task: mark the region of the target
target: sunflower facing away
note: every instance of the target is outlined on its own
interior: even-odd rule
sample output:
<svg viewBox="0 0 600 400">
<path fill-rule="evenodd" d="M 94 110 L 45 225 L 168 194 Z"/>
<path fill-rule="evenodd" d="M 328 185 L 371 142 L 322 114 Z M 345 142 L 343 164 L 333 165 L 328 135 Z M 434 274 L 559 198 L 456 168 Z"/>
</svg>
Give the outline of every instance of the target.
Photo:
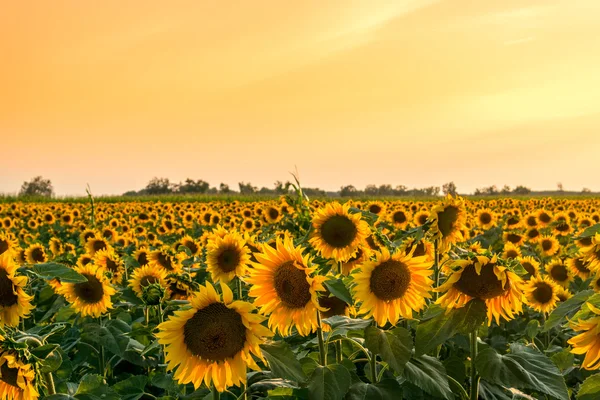
<svg viewBox="0 0 600 400">
<path fill-rule="evenodd" d="M 517 275 L 498 263 L 497 255 L 491 258 L 480 255 L 471 259 L 454 261 L 451 265 L 452 272 L 444 284 L 435 291 L 445 292 L 436 302 L 449 309 L 464 307 L 473 297 L 485 301 L 487 308 L 488 326 L 494 318 L 498 324 L 501 317 L 507 320 L 513 319 L 516 314 L 522 312 L 523 295 L 521 291 L 522 279 Z"/>
<path fill-rule="evenodd" d="M 585 358 L 581 365 L 585 370 L 595 370 L 600 368 L 600 310 L 592 305 L 588 302 L 586 306 L 592 313 L 592 317 L 585 319 L 571 320 L 570 327 L 577 332 L 583 332 L 569 339 L 568 343 L 572 346 L 571 353 L 576 354 L 585 354 Z"/>
<path fill-rule="evenodd" d="M 547 313 L 553 310 L 559 300 L 558 293 L 558 286 L 551 280 L 546 277 L 538 277 L 532 277 L 524 286 L 524 292 L 528 304 L 535 310 L 543 313 Z"/>
<path fill-rule="evenodd" d="M 597 273 L 600 269 L 600 234 L 596 234 L 592 239 L 589 246 L 585 248 L 584 252 L 585 256 L 585 260 L 589 263 L 588 268 Z"/>
<path fill-rule="evenodd" d="M 83 316 L 99 317 L 110 308 L 112 308 L 111 296 L 116 292 L 107 279 L 103 274 L 104 270 L 102 268 L 98 269 L 94 266 L 89 264 L 85 266 L 74 267 L 75 271 L 87 278 L 87 282 L 75 283 L 62 283 L 58 290 L 59 294 L 63 295 L 75 310 Z"/>
<path fill-rule="evenodd" d="M 338 262 L 344 262 L 349 260 L 356 252 L 359 246 L 366 238 L 369 234 L 369 227 L 367 223 L 361 219 L 361 214 L 349 214 L 349 204 L 342 205 L 337 202 L 327 204 L 314 214 L 312 222 L 314 230 L 308 242 L 325 258 L 332 259 Z"/>
<path fill-rule="evenodd" d="M 461 232 L 466 229 L 465 223 L 466 221 L 466 212 L 463 199 L 459 197 L 453 197 L 449 194 L 442 203 L 432 208 L 429 218 L 432 223 L 431 229 L 434 239 L 439 240 L 439 251 L 446 252 L 452 244 L 463 240 L 463 236 Z"/>
<path fill-rule="evenodd" d="M 249 248 L 245 246 L 245 240 L 237 233 L 227 233 L 224 237 L 215 236 L 207 245 L 207 255 L 206 257 L 207 269 L 211 274 L 213 282 L 221 281 L 225 283 L 229 282 L 236 276 L 241 277 L 245 275 L 247 266 L 250 261 L 250 252 Z"/>
<path fill-rule="evenodd" d="M 28 277 L 15 275 L 18 267 L 8 251 L 0 255 L 0 328 L 5 325 L 12 326 L 17 326 L 21 317 L 26 317 L 34 307 L 31 303 L 33 297 L 25 293 L 24 289 L 27 285 Z"/>
<path fill-rule="evenodd" d="M 376 253 L 376 260 L 364 262 L 358 271 L 352 275 L 355 283 L 354 290 L 357 301 L 362 302 L 359 310 L 359 314 L 365 314 L 365 318 L 373 317 L 379 326 L 384 326 L 388 321 L 394 325 L 398 322 L 399 318 L 412 319 L 414 311 L 418 312 L 424 308 L 427 299 L 431 297 L 430 291 L 432 287 L 433 281 L 430 277 L 433 272 L 431 268 L 432 262 L 424 256 L 415 257 L 400 250 L 391 255 L 387 248 L 382 248 L 381 252 Z"/>
<path fill-rule="evenodd" d="M 292 327 L 296 327 L 299 334 L 305 336 L 318 328 L 317 310 L 326 311 L 319 306 L 317 291 L 326 291 L 322 284 L 326 278 L 321 276 L 312 276 L 316 268 L 309 266 L 310 261 L 308 255 L 303 257 L 303 248 L 294 246 L 291 240 L 282 241 L 278 238 L 275 248 L 264 246 L 264 253 L 255 255 L 258 261 L 252 264 L 249 277 L 245 280 L 251 285 L 248 296 L 255 297 L 254 303 L 263 315 L 269 315 L 268 327 L 284 336 L 290 335 Z"/>
<path fill-rule="evenodd" d="M 111 282 L 114 284 L 120 284 L 122 281 L 125 268 L 118 255 L 114 251 L 113 249 L 107 249 L 96 252 L 94 256 L 94 260 L 95 264 L 98 268 L 102 268 L 110 277 Z"/>
<path fill-rule="evenodd" d="M 142 298 L 143 294 L 143 288 L 152 284 L 158 284 L 167 289 L 167 274 L 165 270 L 161 268 L 154 268 L 148 265 L 145 265 L 134 270 L 129 281 L 129 285 L 139 298 Z"/>
<path fill-rule="evenodd" d="M 35 376 L 35 372 L 31 364 L 26 364 L 19 360 L 15 355 L 10 352 L 4 352 L 0 357 L 0 398 L 10 400 L 36 400 L 39 396 L 34 384 Z"/>
<path fill-rule="evenodd" d="M 246 366 L 259 371 L 252 354 L 264 361 L 259 345 L 264 342 L 264 337 L 271 337 L 273 333 L 261 325 L 265 318 L 258 314 L 253 314 L 254 306 L 247 302 L 233 300 L 233 294 L 226 284 L 221 284 L 223 294 L 222 298 L 208 281 L 205 286 L 200 286 L 200 290 L 190 298 L 191 309 L 177 311 L 165 322 L 158 326 L 159 331 L 156 335 L 160 344 L 165 346 L 167 370 L 177 369 L 173 377 L 183 384 L 192 383 L 196 389 L 204 383 L 209 387 L 213 384 L 219 392 L 225 391 L 227 387 L 246 383 Z"/>
</svg>

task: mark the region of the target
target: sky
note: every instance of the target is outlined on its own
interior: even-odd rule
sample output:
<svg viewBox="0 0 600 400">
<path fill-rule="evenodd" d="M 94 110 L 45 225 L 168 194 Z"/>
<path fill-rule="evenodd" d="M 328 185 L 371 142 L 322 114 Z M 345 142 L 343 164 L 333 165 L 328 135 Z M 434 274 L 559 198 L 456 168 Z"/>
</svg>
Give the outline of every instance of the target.
<svg viewBox="0 0 600 400">
<path fill-rule="evenodd" d="M 566 190 L 599 189 L 600 128 L 600 1 L 594 0 L 340 0 L 291 2 L 276 0 L 234 1 L 60 1 L 4 1 L 0 4 L 0 193 L 18 192 L 22 182 L 38 175 L 51 179 L 58 195 L 84 195 L 87 183 L 95 194 L 118 194 L 143 187 L 155 175 L 177 182 L 186 178 L 203 179 L 217 187 L 222 181 L 234 188 L 242 181 L 271 188 L 276 180 L 286 181 L 297 166 L 303 186 L 337 191 L 342 185 L 388 184 L 423 187 L 454 181 L 461 193 L 485 186 L 524 185 L 534 189 L 554 189 L 560 181 Z"/>
</svg>

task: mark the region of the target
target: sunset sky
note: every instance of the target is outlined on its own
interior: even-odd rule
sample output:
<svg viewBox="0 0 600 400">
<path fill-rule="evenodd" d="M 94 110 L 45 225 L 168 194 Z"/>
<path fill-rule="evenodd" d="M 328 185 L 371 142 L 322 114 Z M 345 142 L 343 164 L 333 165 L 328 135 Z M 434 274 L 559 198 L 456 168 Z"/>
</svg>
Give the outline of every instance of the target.
<svg viewBox="0 0 600 400">
<path fill-rule="evenodd" d="M 2 1 L 0 14 L 0 192 L 17 192 L 22 182 L 38 174 L 52 180 L 58 195 L 84 195 L 87 182 L 96 194 L 116 194 L 143 187 L 154 175 L 179 181 L 189 177 L 237 187 L 237 181 L 251 181 L 254 185 L 272 187 L 275 180 L 288 180 L 296 164 L 304 185 L 336 191 L 342 185 L 390 184 L 423 187 L 454 181 L 462 193 L 493 184 L 525 185 L 535 189 L 554 189 L 560 181 L 567 190 L 600 189 L 600 0 L 471 0 L 183 1 Z"/>
</svg>

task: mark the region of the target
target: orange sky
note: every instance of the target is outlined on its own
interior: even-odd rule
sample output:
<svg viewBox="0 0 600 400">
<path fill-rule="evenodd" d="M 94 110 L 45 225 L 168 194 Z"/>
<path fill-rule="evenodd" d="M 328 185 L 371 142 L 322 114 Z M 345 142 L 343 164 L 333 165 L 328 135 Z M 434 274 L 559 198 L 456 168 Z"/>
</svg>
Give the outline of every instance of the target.
<svg viewBox="0 0 600 400">
<path fill-rule="evenodd" d="M 600 0 L 410 0 L 246 1 L 101 1 L 4 1 L 0 10 L 0 192 L 16 192 L 23 181 L 39 173 L 53 181 L 57 194 L 83 194 L 87 182 L 95 193 L 114 194 L 143 187 L 152 176 L 165 176 L 176 182 L 189 177 L 236 186 L 240 180 L 272 188 L 274 180 L 286 180 L 296 164 L 304 184 L 332 190 L 351 183 L 360 188 L 370 183 L 424 187 L 453 180 L 464 193 L 486 185 L 523 184 L 536 189 L 555 188 L 558 181 L 571 191 L 587 187 L 599 191 L 600 112 Z"/>
</svg>

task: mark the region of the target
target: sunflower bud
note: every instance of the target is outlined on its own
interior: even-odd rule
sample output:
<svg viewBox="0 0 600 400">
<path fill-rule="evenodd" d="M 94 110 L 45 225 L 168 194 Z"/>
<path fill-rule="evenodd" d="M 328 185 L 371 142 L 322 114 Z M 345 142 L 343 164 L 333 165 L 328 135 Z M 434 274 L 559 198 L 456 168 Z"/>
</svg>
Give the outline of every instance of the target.
<svg viewBox="0 0 600 400">
<path fill-rule="evenodd" d="M 142 288 L 142 301 L 147 305 L 151 306 L 160 304 L 165 294 L 165 289 L 157 283 L 154 283 L 149 285 Z"/>
</svg>

